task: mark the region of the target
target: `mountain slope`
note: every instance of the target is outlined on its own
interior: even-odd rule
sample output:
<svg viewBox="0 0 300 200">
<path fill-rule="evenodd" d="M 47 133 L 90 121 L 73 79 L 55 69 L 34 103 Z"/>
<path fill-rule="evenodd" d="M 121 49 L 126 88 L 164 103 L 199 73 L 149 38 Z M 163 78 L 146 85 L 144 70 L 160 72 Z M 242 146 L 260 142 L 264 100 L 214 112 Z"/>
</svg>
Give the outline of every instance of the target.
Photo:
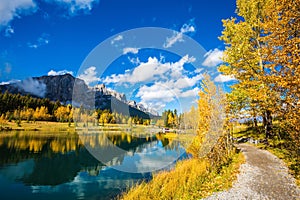
<svg viewBox="0 0 300 200">
<path fill-rule="evenodd" d="M 144 118 L 151 118 L 156 116 L 159 114 L 149 112 L 142 106 L 132 101 L 127 101 L 125 95 L 112 90 L 106 88 L 104 84 L 97 85 L 92 88 L 87 86 L 83 80 L 76 78 L 69 74 L 63 74 L 65 75 L 35 77 L 31 78 L 21 81 L 9 84 L 0 85 L 0 90 L 2 93 L 7 92 L 15 94 L 28 95 L 41 98 L 47 98 L 53 101 L 59 101 L 64 104 L 72 103 L 72 98 L 74 98 L 73 105 L 81 106 L 82 105 L 91 108 L 108 109 L 108 110 L 124 114 L 124 115 L 137 116 Z"/>
</svg>

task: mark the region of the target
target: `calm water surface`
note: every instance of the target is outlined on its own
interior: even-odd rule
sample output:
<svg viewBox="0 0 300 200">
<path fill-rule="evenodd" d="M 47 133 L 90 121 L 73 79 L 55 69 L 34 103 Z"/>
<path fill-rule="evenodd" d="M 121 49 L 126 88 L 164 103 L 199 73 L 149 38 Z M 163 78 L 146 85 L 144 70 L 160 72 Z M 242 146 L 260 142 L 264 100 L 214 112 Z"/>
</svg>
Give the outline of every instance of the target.
<svg viewBox="0 0 300 200">
<path fill-rule="evenodd" d="M 178 142 L 166 139 L 157 134 L 147 138 L 137 137 L 124 133 L 91 134 L 78 137 L 78 134 L 38 132 L 33 133 L 27 132 L 19 132 L 17 133 L 0 133 L 0 189 L 1 199 L 40 199 L 111 199 L 132 185 L 142 180 L 151 180 L 151 175 L 150 170 L 160 165 L 166 168 L 171 166 L 179 159 L 186 157 L 185 151 Z M 106 154 L 105 159 L 110 159 L 107 166 L 94 157 L 90 152 L 97 149 L 105 149 L 105 151 L 100 151 L 100 154 Z M 112 153 L 111 144 L 115 145 L 124 151 Z M 141 173 L 130 173 L 137 171 Z"/>
</svg>

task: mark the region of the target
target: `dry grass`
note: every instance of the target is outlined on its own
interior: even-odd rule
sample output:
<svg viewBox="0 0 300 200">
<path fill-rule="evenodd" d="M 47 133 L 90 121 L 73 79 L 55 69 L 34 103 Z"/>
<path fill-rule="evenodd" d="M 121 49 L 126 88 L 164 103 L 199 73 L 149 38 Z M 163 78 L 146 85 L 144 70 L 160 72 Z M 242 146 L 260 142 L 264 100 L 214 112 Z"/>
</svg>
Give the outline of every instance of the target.
<svg viewBox="0 0 300 200">
<path fill-rule="evenodd" d="M 42 121 L 34 121 L 36 122 L 31 121 L 29 122 L 25 121 L 21 121 L 20 126 L 18 126 L 16 122 L 12 121 L 13 122 L 4 122 L 6 123 L 0 125 L 0 132 L 2 126 L 2 130 L 10 130 L 31 131 L 64 131 L 75 132 L 75 128 L 74 123 L 70 123 L 70 127 L 68 122 L 62 122 Z M 128 127 L 128 125 L 126 124 L 106 124 L 103 126 L 97 126 L 98 129 L 105 128 L 119 128 Z M 137 125 L 133 127 L 133 130 L 136 131 L 144 130 L 149 127 L 142 125 Z M 77 123 L 77 125 L 79 129 L 83 127 L 83 123 Z M 93 128 L 92 123 L 89 123 L 91 128 Z"/>
<path fill-rule="evenodd" d="M 70 127 L 68 123 L 55 122 L 43 121 L 30 122 L 22 121 L 19 127 L 15 122 L 5 122 L 7 123 L 3 126 L 3 130 L 8 130 L 27 131 L 60 131 L 75 132 L 75 128 L 73 122 Z"/>
<path fill-rule="evenodd" d="M 118 198 L 126 200 L 142 200 L 171 199 L 199 199 L 210 195 L 214 192 L 227 189 L 231 187 L 233 182 L 236 178 L 237 172 L 238 174 L 240 164 L 244 162 L 243 154 L 239 153 L 233 155 L 227 164 L 220 166 L 210 166 L 208 160 L 204 159 L 201 160 L 197 159 L 192 159 L 181 161 L 177 164 L 175 168 L 169 172 L 162 172 L 155 174 L 152 180 L 147 183 L 143 182 L 130 189 L 129 191 Z"/>
</svg>

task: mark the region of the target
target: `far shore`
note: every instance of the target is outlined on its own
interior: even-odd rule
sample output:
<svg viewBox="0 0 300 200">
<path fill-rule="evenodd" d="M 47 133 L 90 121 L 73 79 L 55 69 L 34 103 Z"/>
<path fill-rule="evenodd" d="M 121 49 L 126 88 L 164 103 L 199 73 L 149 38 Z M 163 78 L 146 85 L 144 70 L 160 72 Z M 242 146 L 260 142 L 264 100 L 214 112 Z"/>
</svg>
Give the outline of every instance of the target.
<svg viewBox="0 0 300 200">
<path fill-rule="evenodd" d="M 101 130 L 105 129 L 114 130 L 112 129 L 120 130 L 129 131 L 132 129 L 148 128 L 150 129 L 152 133 L 162 133 L 167 135 L 171 135 L 168 133 L 179 133 L 183 132 L 181 130 L 173 129 L 166 129 L 169 130 L 165 132 L 166 128 L 154 126 L 155 125 L 131 125 L 131 126 L 127 124 L 99 124 L 96 126 L 92 124 L 94 123 L 88 123 L 88 126 L 86 126 L 82 123 L 78 123 L 76 127 L 74 122 L 70 123 L 66 122 L 41 121 L 32 121 L 28 122 L 26 121 L 22 121 L 19 127 L 15 122 L 11 121 L 13 122 L 7 122 L 4 124 L 0 124 L 0 135 L 2 133 L 1 132 L 20 131 L 49 131 L 68 132 L 72 132 L 89 129 L 90 130 Z"/>
</svg>

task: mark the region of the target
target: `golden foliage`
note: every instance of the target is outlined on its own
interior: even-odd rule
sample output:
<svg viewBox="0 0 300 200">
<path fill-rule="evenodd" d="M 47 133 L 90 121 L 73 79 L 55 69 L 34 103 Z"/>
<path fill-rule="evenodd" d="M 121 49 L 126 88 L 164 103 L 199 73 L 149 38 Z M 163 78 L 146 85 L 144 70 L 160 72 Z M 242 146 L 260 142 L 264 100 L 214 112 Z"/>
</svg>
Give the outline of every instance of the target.
<svg viewBox="0 0 300 200">
<path fill-rule="evenodd" d="M 183 120 L 184 127 L 182 128 L 189 129 L 197 130 L 199 121 L 198 118 L 199 118 L 198 109 L 193 106 L 192 106 L 189 112 L 184 113 Z"/>
<path fill-rule="evenodd" d="M 48 115 L 48 111 L 47 107 L 43 106 L 39 107 L 38 106 L 33 114 L 33 116 L 34 120 L 49 120 L 51 116 L 50 115 L 49 113 Z"/>
<path fill-rule="evenodd" d="M 223 135 L 224 121 L 223 113 L 224 111 L 224 97 L 222 92 L 214 83 L 211 79 L 209 75 L 205 74 L 201 84 L 201 88 L 203 88 L 199 91 L 198 110 L 196 114 L 198 116 L 193 118 L 198 120 L 197 134 L 192 143 L 188 149 L 188 152 L 192 154 L 194 158 L 195 157 L 202 157 L 206 155 L 214 146 L 217 142 L 219 137 Z"/>
<path fill-rule="evenodd" d="M 62 106 L 58 107 L 56 111 L 55 110 L 54 115 L 58 121 L 62 122 L 66 122 L 71 120 L 73 116 L 73 114 L 72 109 L 70 105 L 66 106 Z"/>
<path fill-rule="evenodd" d="M 266 56 L 266 65 L 271 72 L 266 81 L 274 86 L 271 88 L 281 94 L 279 100 L 281 107 L 277 112 L 278 117 L 280 118 L 281 125 L 290 135 L 297 144 L 298 148 L 300 144 L 300 69 L 300 1 L 290 0 L 282 0 L 280 1 L 273 1 L 268 4 L 265 9 L 268 14 L 263 24 L 265 36 L 264 41 L 267 45 L 264 46 L 263 51 Z"/>
<path fill-rule="evenodd" d="M 133 187 L 119 198 L 126 200 L 141 200 L 176 199 L 198 199 L 206 197 L 210 195 L 215 191 L 218 191 L 228 189 L 236 178 L 240 164 L 244 162 L 244 158 L 242 154 L 235 154 L 231 157 L 230 161 L 226 162 L 227 166 L 223 168 L 223 163 L 218 165 L 212 165 L 205 159 L 192 159 L 178 162 L 175 168 L 169 172 L 160 172 L 154 175 L 153 179 L 148 183 L 144 182 Z"/>
<path fill-rule="evenodd" d="M 233 76 L 238 80 L 238 84 L 232 86 L 233 92 L 227 96 L 230 103 L 229 112 L 245 116 L 249 115 L 253 117 L 262 116 L 265 128 L 266 137 L 272 136 L 272 119 L 275 117 L 281 122 L 282 126 L 299 146 L 300 120 L 300 91 L 299 87 L 300 83 L 300 72 L 299 68 L 300 54 L 300 1 L 288 0 L 277 1 L 269 0 L 237 0 L 237 14 L 243 19 L 239 21 L 233 18 L 229 19 L 223 21 L 224 30 L 220 39 L 224 41 L 226 45 L 223 59 L 225 63 L 218 69 L 224 74 Z"/>
<path fill-rule="evenodd" d="M 7 124 L 7 121 L 4 114 L 3 113 L 0 117 L 0 125 L 3 126 Z"/>
</svg>

